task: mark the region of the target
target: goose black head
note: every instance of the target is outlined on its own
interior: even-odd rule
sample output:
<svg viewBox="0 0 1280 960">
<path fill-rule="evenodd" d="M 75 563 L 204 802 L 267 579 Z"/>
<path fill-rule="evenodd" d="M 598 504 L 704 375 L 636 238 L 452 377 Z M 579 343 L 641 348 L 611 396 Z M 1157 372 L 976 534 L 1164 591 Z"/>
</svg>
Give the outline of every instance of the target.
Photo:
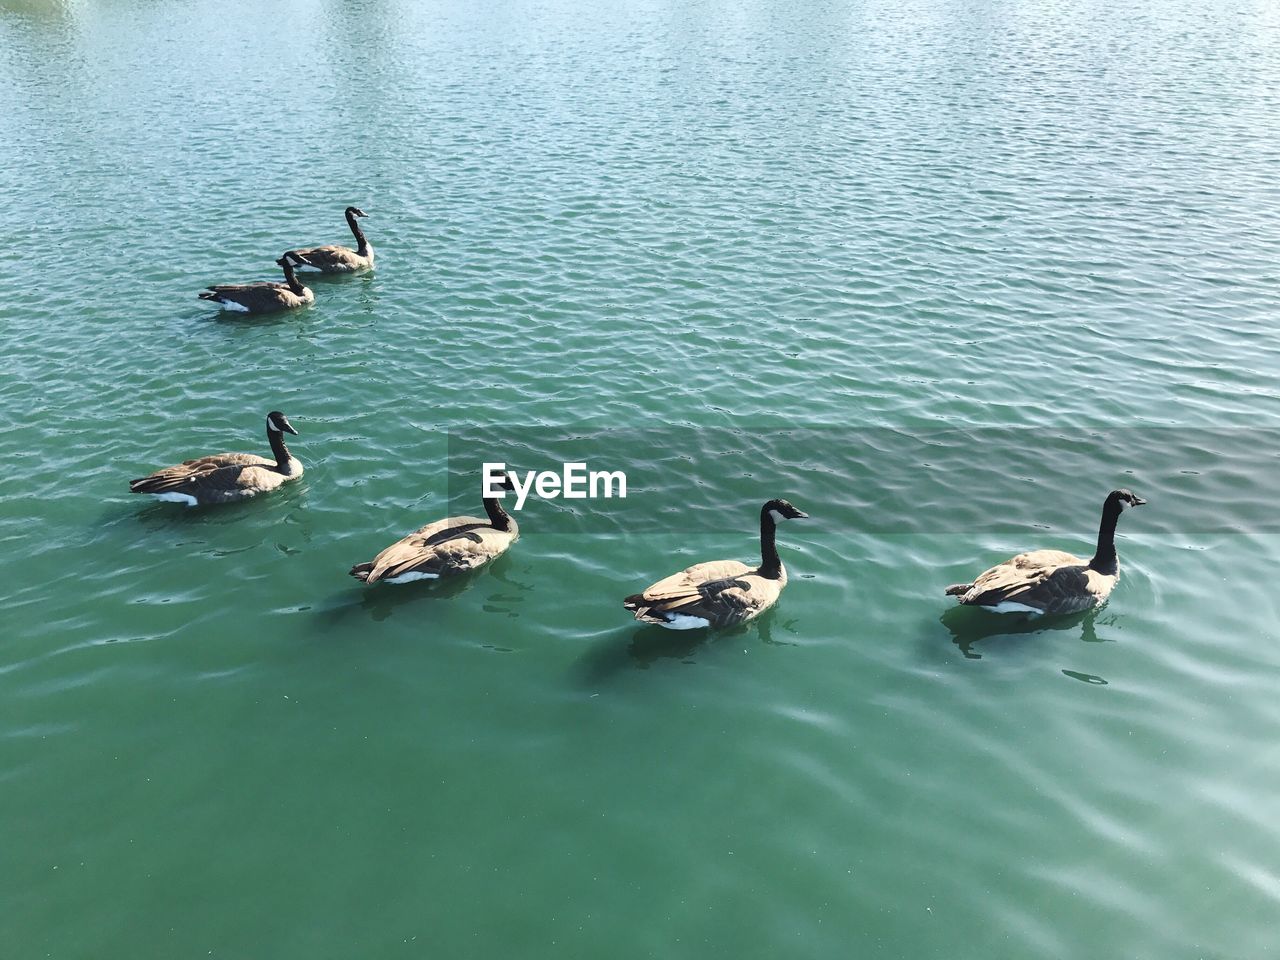
<svg viewBox="0 0 1280 960">
<path fill-rule="evenodd" d="M 347 207 L 345 212 L 349 216 L 360 218 L 364 218 L 368 216 L 368 214 L 358 207 L 352 206 Z"/>
<path fill-rule="evenodd" d="M 309 260 L 299 253 L 295 251 L 286 251 L 276 262 L 279 266 L 283 267 L 287 265 L 298 266 L 307 266 L 311 265 Z"/>
<path fill-rule="evenodd" d="M 267 423 L 268 429 L 277 432 L 286 432 L 295 435 L 299 433 L 291 424 L 288 419 L 282 412 L 276 411 L 272 411 L 267 416 Z"/>
<path fill-rule="evenodd" d="M 1108 497 L 1108 501 L 1117 504 L 1121 511 L 1131 506 L 1139 506 L 1144 505 L 1148 502 L 1127 489 L 1118 489 L 1111 492 Z"/>
<path fill-rule="evenodd" d="M 808 514 L 798 509 L 785 499 L 772 499 L 763 505 L 762 512 L 770 515 L 775 523 L 785 519 L 799 519 L 808 518 Z"/>
</svg>

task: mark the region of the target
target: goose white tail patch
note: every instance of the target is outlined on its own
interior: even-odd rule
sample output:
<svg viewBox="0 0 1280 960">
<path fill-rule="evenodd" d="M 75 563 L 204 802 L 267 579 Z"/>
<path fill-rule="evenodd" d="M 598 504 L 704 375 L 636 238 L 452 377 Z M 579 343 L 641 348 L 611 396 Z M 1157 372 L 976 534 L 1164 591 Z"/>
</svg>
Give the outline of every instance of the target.
<svg viewBox="0 0 1280 960">
<path fill-rule="evenodd" d="M 314 273 L 321 273 L 322 269 L 311 264 L 294 263 L 295 272 Z"/>
<path fill-rule="evenodd" d="M 683 614 L 668 614 L 666 620 L 660 625 L 666 629 L 683 630 L 705 628 L 710 626 L 710 621 L 706 619 Z"/>
<path fill-rule="evenodd" d="M 181 503 L 190 506 L 196 506 L 198 503 L 197 499 L 192 495 L 175 492 L 165 492 L 150 495 L 160 501 Z"/>
<path fill-rule="evenodd" d="M 214 301 L 223 309 L 234 312 L 240 312 L 249 313 L 249 308 L 237 302 L 231 301 L 224 299 L 218 299 Z"/>
<path fill-rule="evenodd" d="M 1044 611 L 1035 607 L 1011 601 L 1004 601 L 991 606 L 985 606 L 984 609 L 996 613 L 1027 613 L 1035 615 L 1042 615 Z"/>
<path fill-rule="evenodd" d="M 424 580 L 433 580 L 439 578 L 439 574 L 422 572 L 408 572 L 397 577 L 384 579 L 383 582 L 390 584 L 401 584 Z"/>
</svg>

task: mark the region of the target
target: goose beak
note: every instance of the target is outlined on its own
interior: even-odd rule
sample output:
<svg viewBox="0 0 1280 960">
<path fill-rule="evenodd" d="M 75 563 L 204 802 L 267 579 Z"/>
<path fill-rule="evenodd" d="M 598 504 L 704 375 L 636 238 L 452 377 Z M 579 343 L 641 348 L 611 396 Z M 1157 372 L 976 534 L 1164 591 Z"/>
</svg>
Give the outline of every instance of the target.
<svg viewBox="0 0 1280 960">
<path fill-rule="evenodd" d="M 1134 506 L 1139 506 L 1147 504 L 1149 502 L 1145 499 L 1140 497 L 1134 496 L 1133 503 Z"/>
<path fill-rule="evenodd" d="M 289 421 L 285 420 L 282 425 L 283 430 L 293 435 L 298 435 L 298 432 L 292 425 Z"/>
<path fill-rule="evenodd" d="M 794 518 L 799 519 L 806 519 L 810 518 L 810 515 L 802 511 L 797 510 Z"/>
</svg>

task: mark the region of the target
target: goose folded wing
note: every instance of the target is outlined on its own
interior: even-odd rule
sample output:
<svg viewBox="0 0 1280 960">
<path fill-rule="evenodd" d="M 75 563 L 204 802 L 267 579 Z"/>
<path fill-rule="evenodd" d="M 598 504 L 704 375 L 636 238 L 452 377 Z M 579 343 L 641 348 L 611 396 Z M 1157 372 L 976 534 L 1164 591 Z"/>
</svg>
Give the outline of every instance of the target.
<svg viewBox="0 0 1280 960">
<path fill-rule="evenodd" d="M 246 296 L 259 296 L 276 292 L 283 289 L 287 289 L 287 285 L 277 282 L 264 281 L 255 283 L 243 284 L 212 285 L 206 289 L 219 296 L 225 296 L 233 299 Z"/>
<path fill-rule="evenodd" d="M 330 269 L 351 268 L 364 265 L 364 259 L 352 249 L 339 245 L 328 245 L 313 248 L 295 251 L 299 255 L 314 266 L 323 269 Z"/>
<path fill-rule="evenodd" d="M 777 596 L 777 586 L 758 577 L 733 577 L 703 585 L 705 601 L 701 607 L 695 606 L 695 610 L 702 609 L 721 621 L 732 622 L 753 615 L 766 606 Z"/>
<path fill-rule="evenodd" d="M 1090 595 L 1091 587 L 1090 572 L 1086 561 L 1072 555 L 1058 551 L 1038 551 L 1020 556 L 987 571 L 977 579 L 965 599 L 968 603 L 991 606 L 1004 602 L 1019 603 L 1046 609 L 1053 609 L 1074 598 Z"/>
<path fill-rule="evenodd" d="M 222 455 L 188 462 L 131 482 L 131 491 L 137 493 L 180 493 L 197 497 L 239 488 L 269 487 L 274 474 L 268 468 L 273 467 L 275 462 L 246 455 Z"/>
<path fill-rule="evenodd" d="M 173 484 L 186 482 L 195 477 L 211 473 L 226 467 L 257 465 L 272 465 L 273 461 L 254 455 L 230 453 L 225 453 L 186 460 L 179 464 L 173 465 L 154 472 L 148 476 L 130 481 L 130 487 L 136 491 L 149 490 L 153 487 L 172 489 Z"/>
<path fill-rule="evenodd" d="M 644 604 L 653 609 L 669 612 L 686 612 L 710 598 L 733 588 L 734 579 L 752 571 L 747 565 L 736 561 L 718 561 L 695 565 L 661 580 L 649 587 L 640 595 Z"/>
<path fill-rule="evenodd" d="M 371 580 L 391 579 L 410 572 L 438 574 L 447 571 L 462 571 L 481 564 L 494 554 L 492 539 L 484 535 L 486 527 L 492 533 L 492 527 L 474 518 L 459 518 L 455 520 L 437 521 L 418 530 L 383 550 L 374 559 Z"/>
</svg>

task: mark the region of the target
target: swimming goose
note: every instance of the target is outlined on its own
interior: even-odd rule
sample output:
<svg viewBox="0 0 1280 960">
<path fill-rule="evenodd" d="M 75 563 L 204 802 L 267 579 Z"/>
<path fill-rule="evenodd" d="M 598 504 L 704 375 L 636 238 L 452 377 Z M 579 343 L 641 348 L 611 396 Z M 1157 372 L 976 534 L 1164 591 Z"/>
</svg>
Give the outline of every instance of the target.
<svg viewBox="0 0 1280 960">
<path fill-rule="evenodd" d="M 322 246 L 295 251 L 307 261 L 301 270 L 330 274 L 356 272 L 372 268 L 374 264 L 374 252 L 356 219 L 369 216 L 359 208 L 350 205 L 345 211 L 347 222 L 357 242 L 357 248 L 353 250 L 345 246 L 335 245 Z"/>
<path fill-rule="evenodd" d="M 946 588 L 946 594 L 956 596 L 961 604 L 980 606 L 996 613 L 1019 612 L 1034 614 L 1068 614 L 1089 610 L 1105 601 L 1119 579 L 1119 566 L 1113 536 L 1119 516 L 1128 506 L 1139 506 L 1148 502 L 1125 489 L 1111 491 L 1104 503 L 1096 550 L 1092 559 L 1086 560 L 1061 551 L 1041 550 L 1021 554 L 984 572 L 971 583 L 953 585 Z"/>
<path fill-rule="evenodd" d="M 519 538 L 517 522 L 507 514 L 497 498 L 485 497 L 483 503 L 488 520 L 467 516 L 450 517 L 426 525 L 381 551 L 372 561 L 357 564 L 349 570 L 350 575 L 367 584 L 382 582 L 400 584 L 421 580 L 431 580 L 476 569 L 501 555 Z M 504 490 L 513 489 L 509 477 L 497 485 Z"/>
<path fill-rule="evenodd" d="M 212 286 L 198 294 L 200 299 L 216 302 L 225 310 L 252 313 L 269 312 L 300 307 L 314 302 L 314 293 L 298 281 L 294 272 L 295 267 L 305 266 L 307 261 L 295 251 L 288 251 L 275 261 L 283 269 L 286 282 L 261 282 L 237 285 L 222 285 Z"/>
<path fill-rule="evenodd" d="M 774 498 L 763 505 L 760 515 L 762 563 L 754 568 L 738 561 L 726 560 L 697 564 L 655 583 L 642 593 L 626 597 L 622 604 L 640 621 L 678 630 L 712 627 L 722 628 L 750 621 L 776 603 L 787 582 L 787 575 L 775 545 L 776 524 L 783 519 L 805 518 L 809 516 L 785 500 Z"/>
<path fill-rule="evenodd" d="M 189 506 L 227 503 L 243 500 L 274 489 L 289 481 L 298 479 L 303 473 L 303 464 L 290 454 L 283 440 L 283 433 L 298 434 L 285 415 L 278 411 L 271 411 L 266 418 L 267 434 L 275 460 L 249 454 L 227 453 L 191 459 L 130 482 L 130 493 L 148 494 L 160 500 L 183 503 Z"/>
</svg>

